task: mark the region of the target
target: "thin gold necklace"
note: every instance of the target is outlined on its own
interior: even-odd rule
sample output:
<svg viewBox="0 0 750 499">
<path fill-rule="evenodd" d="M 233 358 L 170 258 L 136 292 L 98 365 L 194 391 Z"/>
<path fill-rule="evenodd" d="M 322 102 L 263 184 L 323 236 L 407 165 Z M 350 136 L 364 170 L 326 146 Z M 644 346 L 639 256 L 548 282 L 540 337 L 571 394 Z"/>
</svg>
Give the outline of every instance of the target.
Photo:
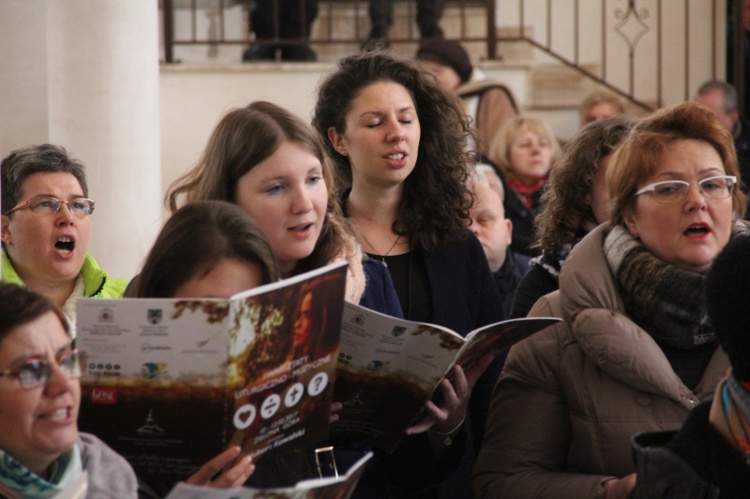
<svg viewBox="0 0 750 499">
<path fill-rule="evenodd" d="M 388 267 L 387 263 L 384 258 L 387 257 L 395 247 L 400 240 L 401 236 L 399 234 L 395 241 L 385 254 L 381 254 L 374 246 L 366 237 L 362 231 L 358 231 L 366 243 L 376 252 L 375 255 L 379 257 L 386 268 Z"/>
</svg>

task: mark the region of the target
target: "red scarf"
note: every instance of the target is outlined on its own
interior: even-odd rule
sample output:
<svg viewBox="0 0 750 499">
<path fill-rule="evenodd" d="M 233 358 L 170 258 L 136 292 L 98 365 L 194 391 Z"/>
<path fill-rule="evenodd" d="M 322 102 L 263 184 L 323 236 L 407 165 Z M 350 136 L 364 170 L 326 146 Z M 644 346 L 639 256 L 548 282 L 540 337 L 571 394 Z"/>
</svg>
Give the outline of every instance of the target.
<svg viewBox="0 0 750 499">
<path fill-rule="evenodd" d="M 534 195 L 544 186 L 547 178 L 545 177 L 528 186 L 515 179 L 511 178 L 507 178 L 508 187 L 516 193 L 526 209 L 531 210 L 533 206 Z"/>
</svg>

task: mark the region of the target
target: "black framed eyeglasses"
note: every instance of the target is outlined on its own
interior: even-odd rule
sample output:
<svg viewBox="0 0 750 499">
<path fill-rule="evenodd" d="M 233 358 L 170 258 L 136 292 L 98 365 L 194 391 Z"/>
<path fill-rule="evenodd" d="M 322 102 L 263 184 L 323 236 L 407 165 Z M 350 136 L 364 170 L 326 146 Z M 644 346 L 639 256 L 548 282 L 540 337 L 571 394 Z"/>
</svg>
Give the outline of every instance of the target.
<svg viewBox="0 0 750 499">
<path fill-rule="evenodd" d="M 47 359 L 33 358 L 25 362 L 17 368 L 0 371 L 0 377 L 13 377 L 18 379 L 22 387 L 27 388 L 34 388 L 46 384 L 52 371 L 52 367 Z M 59 369 L 70 379 L 77 379 L 81 377 L 85 369 L 86 357 L 85 351 L 75 349 L 69 351 L 56 361 Z"/>
<path fill-rule="evenodd" d="M 28 208 L 35 212 L 45 214 L 50 214 L 59 212 L 63 204 L 67 205 L 68 210 L 72 213 L 80 217 L 91 215 L 95 207 L 95 201 L 87 198 L 76 198 L 68 201 L 62 200 L 52 196 L 42 195 L 38 195 L 20 203 L 3 214 L 6 216 L 16 211 Z"/>
</svg>

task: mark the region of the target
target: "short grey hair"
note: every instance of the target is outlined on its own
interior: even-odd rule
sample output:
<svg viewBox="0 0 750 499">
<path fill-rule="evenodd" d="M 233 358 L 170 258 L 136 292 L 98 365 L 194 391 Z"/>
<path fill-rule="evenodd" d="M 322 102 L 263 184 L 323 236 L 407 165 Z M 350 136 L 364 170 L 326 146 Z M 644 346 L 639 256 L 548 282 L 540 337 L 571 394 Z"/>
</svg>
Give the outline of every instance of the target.
<svg viewBox="0 0 750 499">
<path fill-rule="evenodd" d="M 738 94 L 734 86 L 727 82 L 719 80 L 709 80 L 701 85 L 696 95 L 704 95 L 712 91 L 717 90 L 721 92 L 724 98 L 724 104 L 723 108 L 725 113 L 730 113 L 738 111 Z"/>
<path fill-rule="evenodd" d="M 490 164 L 484 163 L 478 163 L 474 165 L 474 169 L 477 175 L 472 175 L 478 182 L 496 191 L 500 198 L 500 200 L 504 202 L 505 194 L 503 184 L 496 170 Z M 487 175 L 494 177 L 497 182 L 494 186 L 487 180 Z"/>
<path fill-rule="evenodd" d="M 63 147 L 50 144 L 41 144 L 14 150 L 0 162 L 0 173 L 2 185 L 2 214 L 15 207 L 21 201 L 22 189 L 23 184 L 28 177 L 36 173 L 69 173 L 77 179 L 83 191 L 83 196 L 88 197 L 88 190 L 84 166 L 80 161 L 71 157 Z"/>
</svg>

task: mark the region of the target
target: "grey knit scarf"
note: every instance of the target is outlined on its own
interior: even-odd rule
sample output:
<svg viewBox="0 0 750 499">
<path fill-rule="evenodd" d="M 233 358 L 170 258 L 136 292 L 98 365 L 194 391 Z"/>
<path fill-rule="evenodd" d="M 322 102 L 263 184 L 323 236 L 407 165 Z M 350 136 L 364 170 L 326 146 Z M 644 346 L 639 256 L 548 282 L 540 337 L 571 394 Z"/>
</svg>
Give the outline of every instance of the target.
<svg viewBox="0 0 750 499">
<path fill-rule="evenodd" d="M 620 225 L 611 229 L 604 242 L 604 252 L 610 268 L 617 281 L 627 314 L 637 324 L 648 333 L 660 344 L 682 349 L 691 349 L 715 340 L 715 334 L 709 322 L 705 302 L 705 275 L 679 269 L 655 257 L 647 250 Z"/>
</svg>

